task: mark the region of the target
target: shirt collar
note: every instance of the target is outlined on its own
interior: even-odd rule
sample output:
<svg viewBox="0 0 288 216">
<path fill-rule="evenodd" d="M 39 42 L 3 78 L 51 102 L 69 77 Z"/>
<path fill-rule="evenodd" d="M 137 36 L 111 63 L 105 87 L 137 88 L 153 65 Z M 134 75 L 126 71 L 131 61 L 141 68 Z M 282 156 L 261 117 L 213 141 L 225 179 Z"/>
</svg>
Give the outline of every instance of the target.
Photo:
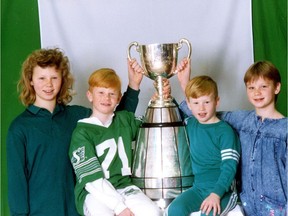
<svg viewBox="0 0 288 216">
<path fill-rule="evenodd" d="M 93 116 L 91 116 L 91 117 L 80 120 L 78 121 L 81 122 L 88 123 L 104 127 L 108 128 L 111 124 L 113 120 L 113 118 L 115 114 L 113 113 L 105 124 L 102 123 L 97 117 Z"/>
<path fill-rule="evenodd" d="M 28 106 L 27 109 L 27 110 L 36 115 L 42 110 L 44 110 L 48 112 L 48 110 L 47 109 L 36 106 L 33 104 L 32 104 Z M 56 106 L 53 112 L 53 115 L 59 112 L 64 110 L 64 106 L 61 104 L 56 104 Z"/>
</svg>

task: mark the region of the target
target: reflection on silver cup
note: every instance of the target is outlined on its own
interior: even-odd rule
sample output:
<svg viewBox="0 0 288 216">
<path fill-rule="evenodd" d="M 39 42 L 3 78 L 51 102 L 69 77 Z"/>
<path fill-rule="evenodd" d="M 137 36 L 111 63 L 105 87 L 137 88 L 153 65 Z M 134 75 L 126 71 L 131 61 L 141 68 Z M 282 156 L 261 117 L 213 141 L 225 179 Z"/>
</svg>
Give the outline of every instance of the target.
<svg viewBox="0 0 288 216">
<path fill-rule="evenodd" d="M 133 42 L 129 45 L 127 54 L 129 59 L 131 59 L 131 55 L 130 53 L 131 47 L 135 46 L 137 51 L 140 55 L 141 64 L 144 71 L 144 75 L 151 79 L 156 81 L 156 88 L 158 95 L 157 101 L 151 101 L 150 105 L 154 107 L 173 106 L 172 102 L 172 98 L 164 100 L 163 97 L 163 85 L 162 78 L 167 78 L 168 79 L 178 72 L 176 70 L 178 55 L 178 51 L 182 46 L 183 43 L 186 43 L 188 47 L 188 53 L 187 58 L 190 58 L 191 54 L 191 47 L 190 42 L 186 39 L 182 39 L 177 43 L 159 44 L 139 45 L 138 42 Z"/>
</svg>

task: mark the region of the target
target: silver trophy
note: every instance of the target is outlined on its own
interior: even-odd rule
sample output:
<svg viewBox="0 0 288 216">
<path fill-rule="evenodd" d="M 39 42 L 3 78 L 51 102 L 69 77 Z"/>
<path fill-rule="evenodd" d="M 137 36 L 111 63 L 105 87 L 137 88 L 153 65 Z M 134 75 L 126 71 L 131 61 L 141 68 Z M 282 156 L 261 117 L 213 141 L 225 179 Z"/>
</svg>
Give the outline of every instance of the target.
<svg viewBox="0 0 288 216">
<path fill-rule="evenodd" d="M 180 43 L 159 44 L 139 45 L 138 42 L 134 42 L 130 43 L 128 50 L 128 58 L 131 59 L 131 55 L 130 53 L 131 47 L 135 46 L 137 51 L 140 55 L 141 64 L 144 70 L 144 75 L 151 79 L 156 81 L 156 88 L 158 95 L 157 99 L 150 102 L 149 106 L 157 107 L 161 107 L 165 106 L 165 107 L 173 105 L 173 101 L 172 97 L 164 100 L 162 91 L 163 87 L 163 78 L 167 78 L 167 79 L 171 77 L 177 73 L 176 69 L 178 56 L 178 50 L 182 47 L 183 43 L 186 43 L 188 47 L 188 53 L 187 58 L 190 58 L 191 54 L 191 45 L 187 39 L 182 39 L 178 42 Z"/>
<path fill-rule="evenodd" d="M 156 82 L 156 89 L 158 93 L 158 99 L 150 101 L 145 114 L 144 120 L 139 130 L 134 155 L 132 170 L 132 177 L 134 184 L 143 190 L 145 194 L 153 200 L 158 203 L 159 207 L 164 208 L 176 197 L 185 190 L 192 186 L 193 180 L 188 139 L 178 107 L 173 101 L 173 97 L 163 99 L 163 78 L 169 78 L 177 73 L 176 69 L 178 54 L 178 50 L 182 47 L 182 43 L 186 43 L 188 47 L 188 59 L 191 55 L 191 46 L 188 40 L 182 38 L 179 43 L 161 44 L 140 45 L 136 42 L 132 42 L 129 46 L 127 54 L 129 59 L 131 59 L 130 49 L 135 46 L 140 55 L 141 63 L 144 70 L 144 74 Z"/>
</svg>

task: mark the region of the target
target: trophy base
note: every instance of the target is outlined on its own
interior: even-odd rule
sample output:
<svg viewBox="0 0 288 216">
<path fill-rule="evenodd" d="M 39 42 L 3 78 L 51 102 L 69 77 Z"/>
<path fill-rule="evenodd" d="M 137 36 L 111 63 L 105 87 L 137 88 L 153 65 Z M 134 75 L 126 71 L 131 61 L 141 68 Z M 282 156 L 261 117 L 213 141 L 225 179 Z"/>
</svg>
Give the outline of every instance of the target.
<svg viewBox="0 0 288 216">
<path fill-rule="evenodd" d="M 148 106 L 145 116 L 144 121 L 140 127 L 137 137 L 132 168 L 132 182 L 137 186 L 150 198 L 155 201 L 161 209 L 165 209 L 174 198 L 192 186 L 194 177 L 192 171 L 191 166 L 189 145 L 185 128 L 178 107 L 174 103 L 167 107 L 154 107 Z"/>
<path fill-rule="evenodd" d="M 163 211 L 164 211 L 173 200 L 174 199 L 152 199 L 153 203 L 154 201 L 158 207 Z"/>
<path fill-rule="evenodd" d="M 145 176 L 140 177 L 132 176 L 132 180 L 133 184 L 140 188 L 144 193 L 162 209 L 167 208 L 170 203 L 179 195 L 188 189 L 192 187 L 194 177 L 192 175 L 189 170 L 190 166 L 186 169 L 186 173 L 190 176 L 182 176 L 178 172 L 178 176 L 170 177 L 163 177 L 159 176 L 155 177 L 150 177 L 155 174 L 148 173 L 152 168 L 147 169 Z M 173 171 L 179 169 L 178 167 L 174 167 Z M 157 166 L 157 161 L 155 161 L 155 166 Z M 157 171 L 160 173 L 161 169 Z"/>
</svg>

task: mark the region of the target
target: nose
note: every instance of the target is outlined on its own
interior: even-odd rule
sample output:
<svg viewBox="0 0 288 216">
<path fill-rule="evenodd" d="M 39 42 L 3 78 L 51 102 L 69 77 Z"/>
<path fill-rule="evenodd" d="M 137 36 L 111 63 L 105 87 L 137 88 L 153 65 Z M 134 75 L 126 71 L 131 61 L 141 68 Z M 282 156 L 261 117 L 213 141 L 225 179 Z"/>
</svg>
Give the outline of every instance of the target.
<svg viewBox="0 0 288 216">
<path fill-rule="evenodd" d="M 255 88 L 254 93 L 254 95 L 260 95 L 261 93 L 260 89 L 259 88 Z"/>
<path fill-rule="evenodd" d="M 112 96 L 108 93 L 109 94 L 105 94 L 104 97 L 106 99 L 110 99 L 111 97 Z"/>
<path fill-rule="evenodd" d="M 52 86 L 52 79 L 47 79 L 46 85 L 48 86 Z"/>
<path fill-rule="evenodd" d="M 204 104 L 200 104 L 200 107 L 199 107 L 201 111 L 205 110 L 205 108 Z"/>
</svg>

